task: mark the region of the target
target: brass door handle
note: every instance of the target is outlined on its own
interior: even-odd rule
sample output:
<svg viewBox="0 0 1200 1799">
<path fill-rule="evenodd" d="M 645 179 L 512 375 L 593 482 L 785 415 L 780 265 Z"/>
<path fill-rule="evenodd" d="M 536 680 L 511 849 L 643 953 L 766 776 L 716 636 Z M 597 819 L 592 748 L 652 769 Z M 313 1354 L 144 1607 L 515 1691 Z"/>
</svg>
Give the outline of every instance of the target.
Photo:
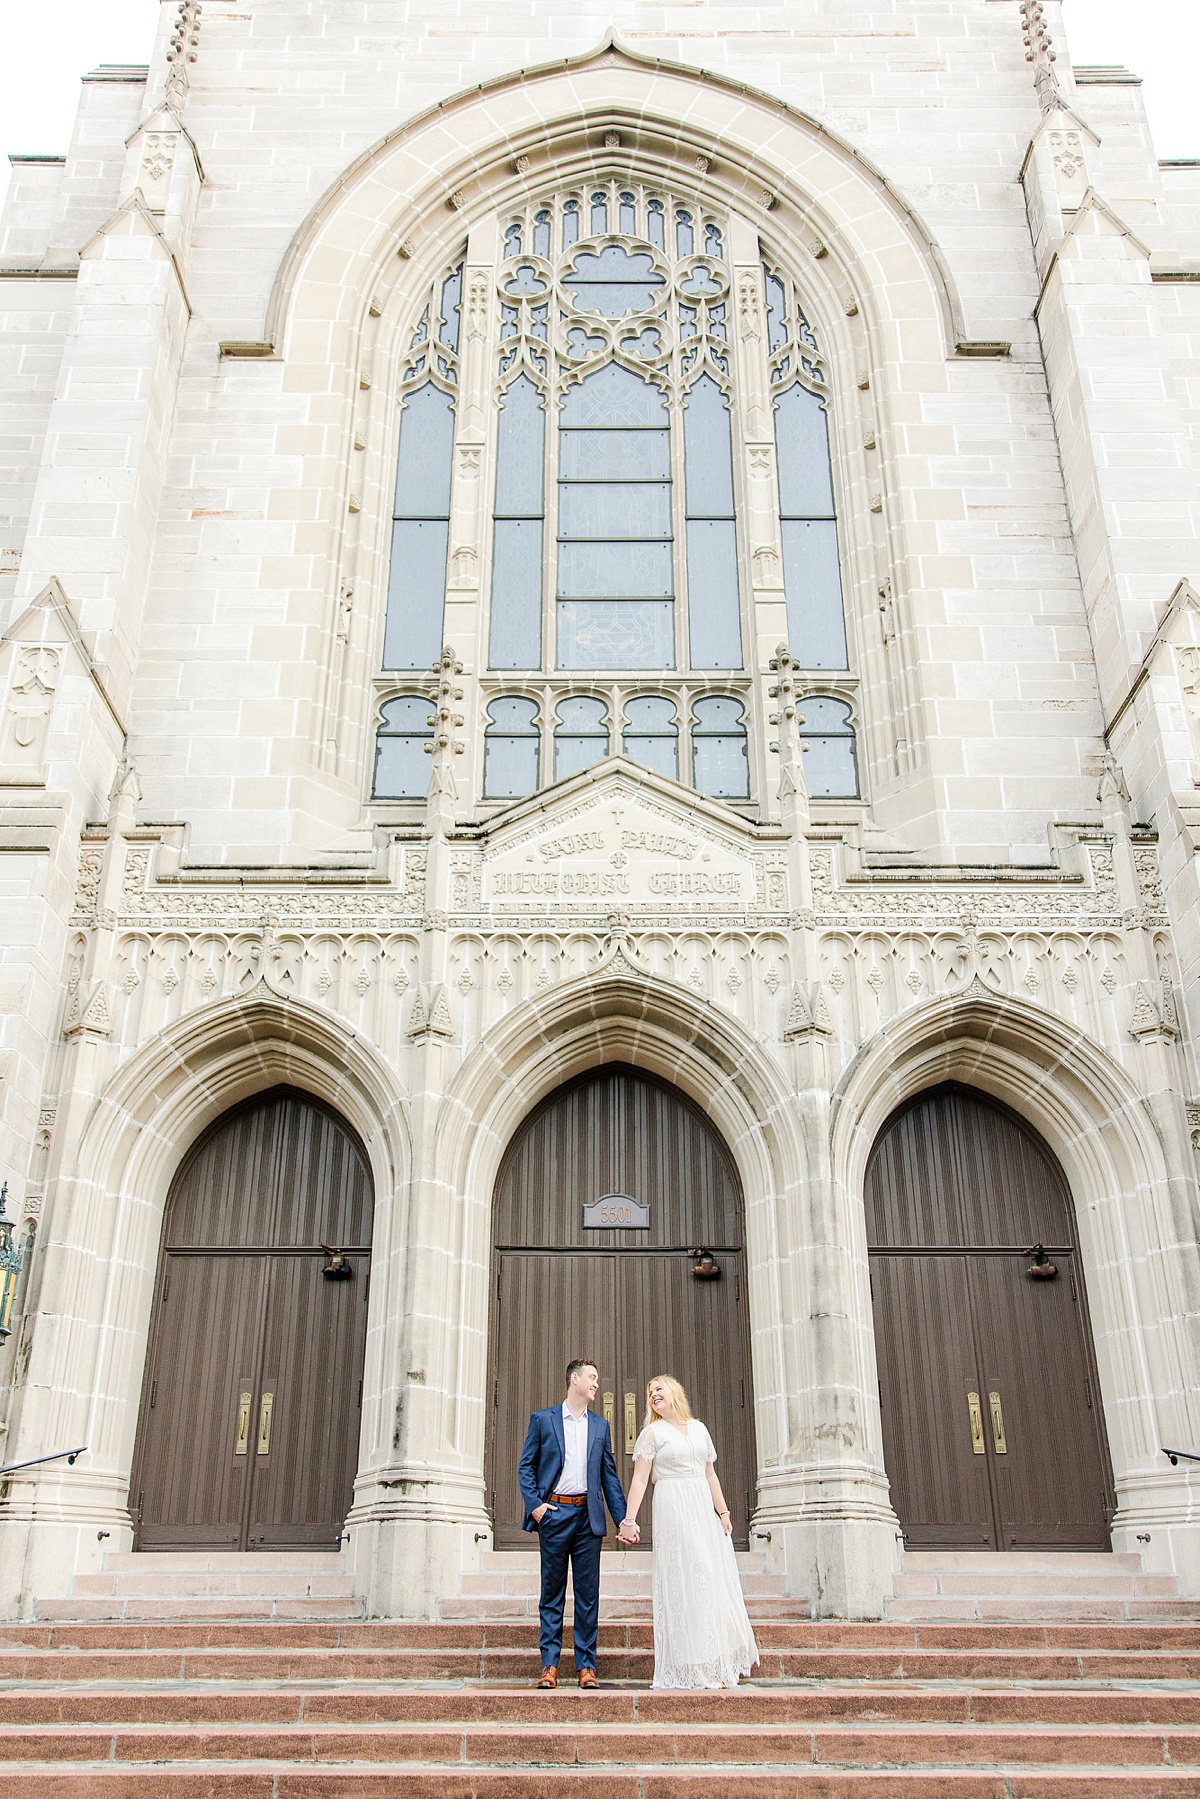
<svg viewBox="0 0 1200 1799">
<path fill-rule="evenodd" d="M 995 1454 L 1007 1454 L 1007 1447 L 1000 1393 L 990 1390 L 988 1397 Z"/>
<path fill-rule="evenodd" d="M 239 1395 L 234 1454 L 240 1456 L 247 1455 L 252 1401 L 252 1392 L 243 1390 Z"/>
<path fill-rule="evenodd" d="M 984 1455 L 986 1451 L 982 1410 L 979 1393 L 975 1392 L 968 1392 L 967 1399 L 973 1455 Z"/>
<path fill-rule="evenodd" d="M 273 1411 L 273 1392 L 263 1391 L 260 1408 L 256 1454 L 261 1457 L 269 1454 Z"/>
<path fill-rule="evenodd" d="M 624 1416 L 625 1454 L 632 1454 L 637 1440 L 636 1397 L 634 1393 L 626 1392 L 624 1396 Z"/>
<path fill-rule="evenodd" d="M 609 1428 L 610 1440 L 615 1440 L 615 1394 L 611 1392 L 603 1393 L 602 1408 L 603 1415 Z"/>
</svg>

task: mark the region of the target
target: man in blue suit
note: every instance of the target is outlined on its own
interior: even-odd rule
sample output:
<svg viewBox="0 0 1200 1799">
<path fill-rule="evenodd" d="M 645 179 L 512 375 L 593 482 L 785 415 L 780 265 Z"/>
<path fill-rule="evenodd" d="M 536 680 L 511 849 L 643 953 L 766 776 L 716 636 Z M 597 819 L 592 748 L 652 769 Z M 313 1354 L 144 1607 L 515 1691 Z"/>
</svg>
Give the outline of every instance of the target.
<svg viewBox="0 0 1200 1799">
<path fill-rule="evenodd" d="M 573 1577 L 575 1662 L 580 1688 L 597 1688 L 596 1658 L 601 1544 L 606 1532 L 605 1501 L 623 1543 L 637 1543 L 640 1533 L 636 1525 L 625 1526 L 626 1503 L 617 1474 L 607 1422 L 588 1409 L 599 1387 L 598 1370 L 589 1360 L 573 1359 L 567 1367 L 567 1394 L 563 1404 L 533 1413 L 519 1465 L 519 1483 L 525 1506 L 524 1529 L 538 1532 L 541 1564 L 540 1643 L 542 1670 L 537 1687 L 555 1688 L 561 1650 L 568 1567 Z"/>
</svg>

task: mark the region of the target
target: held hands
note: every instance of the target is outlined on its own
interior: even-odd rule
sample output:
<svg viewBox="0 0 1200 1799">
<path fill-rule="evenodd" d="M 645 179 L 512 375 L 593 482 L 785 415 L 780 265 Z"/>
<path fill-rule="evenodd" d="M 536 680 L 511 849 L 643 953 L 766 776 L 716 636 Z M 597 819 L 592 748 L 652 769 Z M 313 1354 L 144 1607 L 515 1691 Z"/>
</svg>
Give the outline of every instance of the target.
<svg viewBox="0 0 1200 1799">
<path fill-rule="evenodd" d="M 640 1540 L 640 1528 L 636 1522 L 627 1518 L 618 1526 L 617 1535 L 617 1541 L 625 1545 L 636 1545 Z"/>
</svg>

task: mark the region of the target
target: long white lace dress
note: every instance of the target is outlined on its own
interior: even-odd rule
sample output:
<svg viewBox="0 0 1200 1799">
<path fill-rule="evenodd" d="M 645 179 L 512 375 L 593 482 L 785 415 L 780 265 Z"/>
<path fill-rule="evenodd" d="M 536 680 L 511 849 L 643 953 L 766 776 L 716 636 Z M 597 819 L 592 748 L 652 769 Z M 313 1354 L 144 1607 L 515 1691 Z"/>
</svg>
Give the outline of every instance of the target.
<svg viewBox="0 0 1200 1799">
<path fill-rule="evenodd" d="M 655 1651 L 654 1688 L 689 1689 L 736 1685 L 760 1659 L 746 1610 L 731 1539 L 724 1534 L 705 1475 L 706 1466 L 718 1456 L 704 1423 L 692 1418 L 684 1431 L 657 1420 L 638 1437 L 633 1454 L 653 1463 L 653 1616 Z"/>
</svg>

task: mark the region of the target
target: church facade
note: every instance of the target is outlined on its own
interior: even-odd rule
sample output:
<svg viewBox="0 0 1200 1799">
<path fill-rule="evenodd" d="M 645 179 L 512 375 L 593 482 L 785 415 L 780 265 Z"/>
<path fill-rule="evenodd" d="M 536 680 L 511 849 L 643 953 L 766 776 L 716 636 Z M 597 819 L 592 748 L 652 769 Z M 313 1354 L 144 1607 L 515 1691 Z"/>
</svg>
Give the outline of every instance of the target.
<svg viewBox="0 0 1200 1799">
<path fill-rule="evenodd" d="M 1 1383 L 0 1606 L 25 1617 L 110 1553 L 340 1550 L 372 1615 L 429 1617 L 522 1535 L 514 1468 L 528 1411 L 556 1398 L 570 1356 L 594 1356 L 623 1480 L 653 1374 L 676 1373 L 714 1434 L 737 1532 L 817 1615 L 878 1617 L 907 1548 L 1129 1550 L 1200 1598 L 1200 1481 L 1163 1449 L 1200 1452 L 1200 969 L 1199 166 L 1156 160 L 1134 75 L 1071 67 L 1054 0 L 795 0 L 785 6 L 403 7 L 391 0 L 171 0 L 149 66 L 92 72 L 66 157 L 17 156 L 0 239 L 3 477 L 0 524 L 0 1167 L 10 1224 Z"/>
</svg>

